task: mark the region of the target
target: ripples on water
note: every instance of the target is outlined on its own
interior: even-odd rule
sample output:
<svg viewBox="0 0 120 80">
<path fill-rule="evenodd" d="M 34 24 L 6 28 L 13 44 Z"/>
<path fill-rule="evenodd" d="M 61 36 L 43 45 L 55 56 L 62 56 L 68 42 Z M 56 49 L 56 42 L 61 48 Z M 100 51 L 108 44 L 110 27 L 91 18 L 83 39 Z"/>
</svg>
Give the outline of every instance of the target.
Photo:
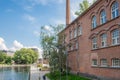
<svg viewBox="0 0 120 80">
<path fill-rule="evenodd" d="M 1 67 L 0 70 L 0 80 L 28 80 L 29 79 L 29 75 L 30 67 Z"/>
</svg>

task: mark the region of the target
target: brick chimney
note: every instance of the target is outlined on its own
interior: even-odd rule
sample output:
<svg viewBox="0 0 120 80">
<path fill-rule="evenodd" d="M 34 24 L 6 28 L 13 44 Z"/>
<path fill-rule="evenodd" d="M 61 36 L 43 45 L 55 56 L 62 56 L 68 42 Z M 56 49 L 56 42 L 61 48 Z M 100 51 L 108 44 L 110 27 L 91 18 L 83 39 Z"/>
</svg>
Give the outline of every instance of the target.
<svg viewBox="0 0 120 80">
<path fill-rule="evenodd" d="M 66 26 L 70 24 L 70 0 L 66 0 Z"/>
</svg>

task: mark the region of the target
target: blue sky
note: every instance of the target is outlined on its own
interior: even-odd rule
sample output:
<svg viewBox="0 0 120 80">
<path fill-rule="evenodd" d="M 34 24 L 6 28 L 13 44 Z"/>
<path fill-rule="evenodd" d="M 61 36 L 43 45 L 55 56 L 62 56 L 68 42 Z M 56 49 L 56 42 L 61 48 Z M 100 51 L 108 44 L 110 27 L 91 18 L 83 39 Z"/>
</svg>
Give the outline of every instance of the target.
<svg viewBox="0 0 120 80">
<path fill-rule="evenodd" d="M 39 36 L 40 27 L 44 25 L 48 26 L 50 25 L 65 24 L 65 0 L 0 0 L 0 49 L 11 49 L 15 50 L 16 48 L 29 47 L 34 47 L 32 46 L 40 47 L 39 40 L 40 37 Z M 83 0 L 71 0 L 71 16 L 73 20 L 76 16 L 73 14 L 78 8 L 78 3 L 79 3 Z"/>
</svg>

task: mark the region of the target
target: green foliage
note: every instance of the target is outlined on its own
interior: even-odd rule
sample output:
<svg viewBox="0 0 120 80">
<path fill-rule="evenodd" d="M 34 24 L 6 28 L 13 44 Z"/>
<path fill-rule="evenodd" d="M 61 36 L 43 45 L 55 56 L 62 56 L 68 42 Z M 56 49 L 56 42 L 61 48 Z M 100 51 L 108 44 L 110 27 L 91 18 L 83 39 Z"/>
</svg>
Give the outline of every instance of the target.
<svg viewBox="0 0 120 80">
<path fill-rule="evenodd" d="M 66 56 L 64 53 L 65 51 L 65 47 L 59 43 L 58 38 L 58 33 L 65 27 L 63 25 L 59 25 L 57 26 L 50 26 L 51 30 L 51 31 L 46 30 L 44 25 L 43 27 L 42 25 L 41 30 L 41 37 L 40 35 L 41 39 L 41 43 L 43 50 L 44 54 L 43 52 L 43 57 L 46 58 L 50 59 L 49 60 L 50 68 L 51 72 L 57 71 L 60 70 L 61 67 L 64 71 L 65 68 Z"/>
<path fill-rule="evenodd" d="M 5 60 L 7 56 L 7 54 L 1 51 L 0 52 L 0 63 L 3 63 L 1 64 L 5 63 Z"/>
<path fill-rule="evenodd" d="M 14 56 L 14 60 L 16 64 L 31 64 L 36 62 L 38 58 L 38 53 L 35 51 L 31 49 L 22 48 L 22 49 L 15 52 Z"/>
<path fill-rule="evenodd" d="M 91 3 L 87 0 L 83 0 L 83 2 L 79 4 L 79 10 L 74 13 L 79 16 L 79 15 L 89 8 L 91 4 L 92 4 L 97 0 L 93 0 L 93 2 Z"/>
<path fill-rule="evenodd" d="M 5 62 L 7 64 L 11 64 L 12 62 L 12 58 L 9 56 L 7 56 Z"/>
<path fill-rule="evenodd" d="M 66 74 L 60 76 L 60 73 L 58 72 L 54 72 L 56 73 L 49 73 L 45 75 L 51 80 L 59 80 L 61 76 L 61 80 L 65 80 L 69 79 L 67 80 L 90 80 L 90 79 L 76 75 L 70 74 L 67 75 L 67 79 L 66 79 Z"/>
</svg>

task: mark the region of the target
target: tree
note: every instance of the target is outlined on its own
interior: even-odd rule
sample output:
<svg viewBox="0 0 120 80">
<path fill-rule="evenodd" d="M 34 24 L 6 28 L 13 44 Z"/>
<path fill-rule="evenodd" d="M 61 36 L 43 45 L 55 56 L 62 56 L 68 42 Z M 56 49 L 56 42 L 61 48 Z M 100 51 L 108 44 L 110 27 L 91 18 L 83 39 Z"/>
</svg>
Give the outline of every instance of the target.
<svg viewBox="0 0 120 80">
<path fill-rule="evenodd" d="M 31 64 L 36 62 L 38 58 L 38 53 L 35 51 L 31 49 L 30 49 L 23 48 L 15 52 L 14 57 L 14 59 L 15 63 L 20 64 Z"/>
<path fill-rule="evenodd" d="M 6 65 L 7 64 L 11 64 L 12 62 L 12 58 L 9 56 L 7 56 L 5 60 Z"/>
<path fill-rule="evenodd" d="M 74 13 L 79 16 L 79 15 L 89 8 L 91 4 L 92 4 L 97 0 L 93 0 L 93 2 L 91 3 L 87 0 L 83 0 L 83 2 L 79 4 L 79 10 Z"/>
<path fill-rule="evenodd" d="M 40 42 L 41 40 L 41 45 L 43 49 L 43 54 L 44 58 L 48 58 L 49 60 L 50 68 L 51 72 L 57 71 L 61 69 L 61 68 L 64 69 L 65 69 L 65 61 L 66 63 L 65 58 L 66 57 L 64 53 L 64 47 L 59 44 L 58 38 L 58 34 L 64 27 L 64 25 L 59 25 L 57 26 L 52 26 L 48 27 L 52 29 L 49 31 L 50 30 L 46 30 L 45 26 L 42 26 L 41 29 L 41 36 L 40 40 L 41 38 Z"/>
<path fill-rule="evenodd" d="M 4 63 L 7 56 L 7 54 L 1 51 L 0 52 L 0 63 Z"/>
</svg>

